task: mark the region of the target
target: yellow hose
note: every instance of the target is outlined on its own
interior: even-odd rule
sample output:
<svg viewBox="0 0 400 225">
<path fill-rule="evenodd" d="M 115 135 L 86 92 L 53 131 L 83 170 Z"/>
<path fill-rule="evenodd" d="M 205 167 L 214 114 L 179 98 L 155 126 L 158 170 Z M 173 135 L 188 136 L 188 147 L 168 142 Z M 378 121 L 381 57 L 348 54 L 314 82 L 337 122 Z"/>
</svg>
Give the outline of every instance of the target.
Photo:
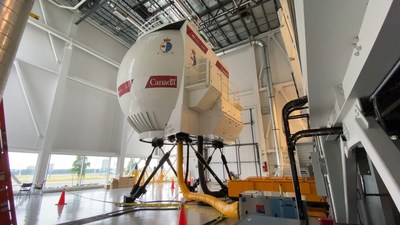
<svg viewBox="0 0 400 225">
<path fill-rule="evenodd" d="M 210 195 L 197 193 L 193 193 L 189 191 L 184 181 L 183 174 L 183 143 L 179 142 L 177 146 L 177 168 L 178 184 L 183 195 L 187 200 L 192 200 L 204 202 L 212 206 L 213 207 L 226 217 L 234 218 L 238 217 L 238 201 L 228 204 Z"/>
</svg>

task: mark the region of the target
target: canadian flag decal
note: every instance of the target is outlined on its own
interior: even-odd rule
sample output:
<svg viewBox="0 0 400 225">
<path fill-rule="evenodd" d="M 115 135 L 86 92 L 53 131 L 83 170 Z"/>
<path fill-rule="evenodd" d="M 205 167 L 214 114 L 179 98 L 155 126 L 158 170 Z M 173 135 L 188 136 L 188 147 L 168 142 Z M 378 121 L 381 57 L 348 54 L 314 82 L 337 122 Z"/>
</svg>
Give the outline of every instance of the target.
<svg viewBox="0 0 400 225">
<path fill-rule="evenodd" d="M 121 84 L 118 88 L 118 93 L 119 97 L 120 97 L 129 92 L 130 92 L 132 83 L 133 83 L 133 79 L 131 80 L 129 80 Z"/>
<path fill-rule="evenodd" d="M 154 76 L 150 76 L 145 88 L 176 88 L 177 86 L 177 76 L 163 75 L 152 75 Z"/>
</svg>

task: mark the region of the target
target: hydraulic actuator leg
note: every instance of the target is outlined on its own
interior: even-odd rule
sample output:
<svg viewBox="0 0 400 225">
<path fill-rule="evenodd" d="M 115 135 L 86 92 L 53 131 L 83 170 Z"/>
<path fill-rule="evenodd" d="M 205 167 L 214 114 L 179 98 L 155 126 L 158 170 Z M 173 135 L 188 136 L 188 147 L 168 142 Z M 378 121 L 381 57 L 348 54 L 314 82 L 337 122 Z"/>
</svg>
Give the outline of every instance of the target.
<svg viewBox="0 0 400 225">
<path fill-rule="evenodd" d="M 153 177 L 166 161 L 168 161 L 171 166 L 172 164 L 169 160 L 170 153 L 172 149 L 168 152 L 164 154 L 162 158 L 160 159 L 159 163 L 146 180 L 142 186 L 140 184 L 147 169 L 152 159 L 152 155 L 154 154 L 156 148 L 161 148 L 163 145 L 163 139 L 161 138 L 153 138 L 152 143 L 153 149 L 151 153 L 148 157 L 142 172 L 139 177 L 136 183 L 133 187 L 130 193 L 130 196 L 125 196 L 124 198 L 124 202 L 127 203 L 132 203 L 138 198 L 142 195 L 146 193 L 146 187 Z M 161 150 L 163 153 L 165 152 Z"/>
<path fill-rule="evenodd" d="M 202 165 L 203 166 L 207 168 L 207 169 L 214 178 L 218 183 L 221 187 L 220 193 L 224 195 L 220 197 L 226 196 L 228 192 L 228 188 L 227 187 L 216 174 L 212 169 L 207 162 L 199 152 L 190 145 L 190 146 L 194 152 L 198 160 Z M 205 185 L 202 185 L 202 189 L 203 187 Z M 200 182 L 202 182 L 201 180 Z M 199 171 L 200 173 L 200 170 Z M 204 171 L 203 172 L 204 174 Z"/>
</svg>

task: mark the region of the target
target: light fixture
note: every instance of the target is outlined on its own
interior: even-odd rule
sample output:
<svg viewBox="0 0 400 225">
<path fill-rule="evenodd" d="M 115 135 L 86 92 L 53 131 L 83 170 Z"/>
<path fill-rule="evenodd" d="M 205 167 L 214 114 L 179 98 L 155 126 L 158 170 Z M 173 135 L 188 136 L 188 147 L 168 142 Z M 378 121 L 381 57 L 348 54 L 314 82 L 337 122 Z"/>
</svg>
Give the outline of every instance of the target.
<svg viewBox="0 0 400 225">
<path fill-rule="evenodd" d="M 113 13 L 113 14 L 119 18 L 120 20 L 125 21 L 127 17 L 127 16 L 122 10 L 117 7 L 116 7 Z"/>
<path fill-rule="evenodd" d="M 249 24 L 251 21 L 250 17 L 246 17 L 245 19 L 245 23 Z"/>
<path fill-rule="evenodd" d="M 399 137 L 396 135 L 392 135 L 391 134 L 390 139 L 394 141 L 398 139 Z"/>
<path fill-rule="evenodd" d="M 114 2 L 110 1 L 108 3 L 110 7 L 110 8 L 114 9 L 116 6 Z"/>
</svg>

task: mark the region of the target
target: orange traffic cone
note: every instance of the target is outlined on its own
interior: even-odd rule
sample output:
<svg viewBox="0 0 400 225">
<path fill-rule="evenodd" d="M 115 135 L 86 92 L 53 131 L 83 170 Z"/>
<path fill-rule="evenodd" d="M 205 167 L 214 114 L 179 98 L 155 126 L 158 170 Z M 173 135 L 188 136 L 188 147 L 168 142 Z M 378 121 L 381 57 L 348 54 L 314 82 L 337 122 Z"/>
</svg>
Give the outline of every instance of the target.
<svg viewBox="0 0 400 225">
<path fill-rule="evenodd" d="M 56 205 L 60 206 L 68 204 L 66 203 L 65 202 L 65 190 L 63 189 L 58 203 Z"/>
<path fill-rule="evenodd" d="M 185 212 L 184 205 L 182 204 L 181 206 L 179 218 L 178 225 L 187 225 L 186 213 Z"/>
<path fill-rule="evenodd" d="M 174 182 L 174 180 L 172 180 L 171 187 L 171 189 L 175 189 Z"/>
<path fill-rule="evenodd" d="M 191 183 L 191 175 L 190 170 L 188 173 L 187 183 L 190 187 Z"/>
</svg>

